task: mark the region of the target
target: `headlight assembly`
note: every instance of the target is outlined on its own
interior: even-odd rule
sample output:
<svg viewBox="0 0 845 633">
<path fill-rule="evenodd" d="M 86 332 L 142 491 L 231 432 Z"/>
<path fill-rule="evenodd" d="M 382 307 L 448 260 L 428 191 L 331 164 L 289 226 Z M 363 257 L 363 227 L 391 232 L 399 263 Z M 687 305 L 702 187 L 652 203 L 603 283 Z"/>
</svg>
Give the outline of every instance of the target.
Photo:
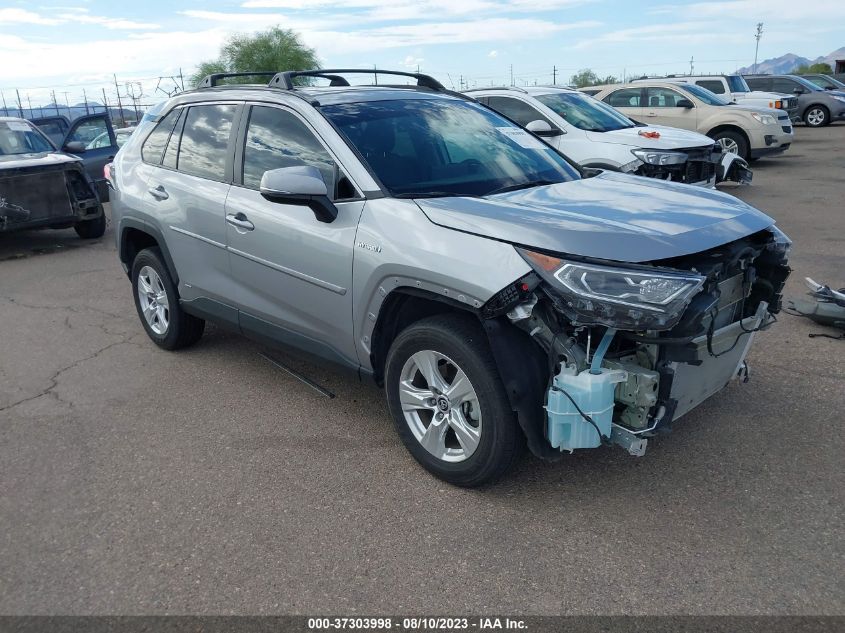
<svg viewBox="0 0 845 633">
<path fill-rule="evenodd" d="M 755 112 L 751 112 L 751 116 L 755 119 L 762 124 L 766 125 L 775 124 L 777 119 L 771 115 L 767 114 L 763 114 Z"/>
<path fill-rule="evenodd" d="M 687 160 L 687 155 L 682 152 L 642 149 L 635 149 L 630 151 L 644 163 L 652 165 L 675 165 L 684 164 Z"/>
<path fill-rule="evenodd" d="M 562 300 L 559 307 L 576 323 L 590 325 L 596 324 L 626 330 L 668 330 L 676 324 L 692 298 L 702 288 L 705 278 L 699 275 L 660 269 L 614 267 L 569 261 L 523 249 L 517 249 L 521 255 L 545 281 L 549 283 Z"/>
</svg>

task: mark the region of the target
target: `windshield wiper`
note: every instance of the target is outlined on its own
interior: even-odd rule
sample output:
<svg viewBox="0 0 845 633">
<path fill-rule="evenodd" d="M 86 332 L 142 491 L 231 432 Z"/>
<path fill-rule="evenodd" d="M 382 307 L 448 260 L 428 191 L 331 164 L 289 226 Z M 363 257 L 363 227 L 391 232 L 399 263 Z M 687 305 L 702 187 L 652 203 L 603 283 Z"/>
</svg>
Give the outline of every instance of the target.
<svg viewBox="0 0 845 633">
<path fill-rule="evenodd" d="M 479 197 L 473 194 L 439 191 L 424 191 L 422 192 L 411 192 L 395 194 L 392 196 L 395 198 L 405 199 L 422 198 L 456 197 Z"/>
<path fill-rule="evenodd" d="M 561 181 L 541 180 L 535 180 L 527 182 L 505 186 L 494 190 L 485 194 L 488 196 L 513 191 L 549 185 L 557 184 Z"/>
</svg>

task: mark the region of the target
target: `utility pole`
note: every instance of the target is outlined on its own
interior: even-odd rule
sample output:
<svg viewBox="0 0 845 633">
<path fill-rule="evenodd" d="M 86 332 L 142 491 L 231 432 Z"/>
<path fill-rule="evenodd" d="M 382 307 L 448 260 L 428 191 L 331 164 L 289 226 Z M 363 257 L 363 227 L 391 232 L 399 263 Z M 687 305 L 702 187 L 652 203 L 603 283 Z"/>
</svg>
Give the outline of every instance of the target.
<svg viewBox="0 0 845 633">
<path fill-rule="evenodd" d="M 107 114 L 109 113 L 109 107 L 108 102 L 104 88 L 102 88 L 102 92 L 104 109 Z"/>
<path fill-rule="evenodd" d="M 184 92 L 184 81 L 181 67 L 179 70 L 179 77 L 180 81 L 181 91 Z"/>
<path fill-rule="evenodd" d="M 761 22 L 757 24 L 755 36 L 756 41 L 755 50 L 755 55 L 753 69 L 755 74 L 757 71 L 757 63 L 758 57 L 759 43 L 763 33 L 763 23 Z"/>
<path fill-rule="evenodd" d="M 31 100 L 29 95 L 28 92 L 26 96 L 28 103 L 28 108 L 30 117 L 34 117 L 34 112 L 31 104 Z"/>
<path fill-rule="evenodd" d="M 86 113 L 86 115 L 90 114 L 88 105 L 88 101 L 86 92 L 84 88 L 83 89 L 83 95 Z"/>
<path fill-rule="evenodd" d="M 119 111 L 120 111 L 120 115 L 123 127 L 126 127 L 126 123 L 120 95 L 118 84 L 116 77 L 116 74 L 113 74 L 114 80 Z"/>
<path fill-rule="evenodd" d="M 690 75 L 691 77 L 694 73 L 694 57 L 691 56 L 690 63 Z"/>
<path fill-rule="evenodd" d="M 510 64 L 510 85 L 512 86 L 514 85 L 513 70 L 513 64 Z"/>
<path fill-rule="evenodd" d="M 4 110 L 4 116 L 8 116 L 7 103 L 6 105 L 5 96 L 0 90 L 0 97 L 2 97 L 3 106 Z"/>
<path fill-rule="evenodd" d="M 556 85 L 556 66 L 553 66 L 553 85 Z"/>
<path fill-rule="evenodd" d="M 24 118 L 19 90 L 16 89 L 16 93 L 18 102 L 18 106 L 20 117 L 20 118 Z"/>
<path fill-rule="evenodd" d="M 57 98 L 54 90 L 51 90 L 51 93 L 52 101 L 54 104 L 56 115 L 59 115 L 59 109 L 57 101 Z"/>
</svg>

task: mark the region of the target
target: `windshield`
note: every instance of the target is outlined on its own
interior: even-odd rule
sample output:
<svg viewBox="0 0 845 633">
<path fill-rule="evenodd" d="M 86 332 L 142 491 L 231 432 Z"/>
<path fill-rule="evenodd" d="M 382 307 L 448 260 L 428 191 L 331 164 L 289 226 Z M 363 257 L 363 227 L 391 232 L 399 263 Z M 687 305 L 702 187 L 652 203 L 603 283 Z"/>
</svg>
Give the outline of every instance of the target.
<svg viewBox="0 0 845 633">
<path fill-rule="evenodd" d="M 750 88 L 746 82 L 745 82 L 744 78 L 738 75 L 734 75 L 732 76 L 727 76 L 726 78 L 731 92 L 742 93 L 751 92 Z"/>
<path fill-rule="evenodd" d="M 808 78 L 809 81 L 821 88 L 831 88 L 838 90 L 845 88 L 845 84 L 834 79 L 823 75 L 813 76 Z"/>
<path fill-rule="evenodd" d="M 718 106 L 722 106 L 729 105 L 730 102 L 718 96 L 705 88 L 692 84 L 678 84 L 678 87 L 699 99 L 707 105 Z"/>
<path fill-rule="evenodd" d="M 562 118 L 568 123 L 582 130 L 597 132 L 604 132 L 634 127 L 635 123 L 616 110 L 604 103 L 578 93 L 552 93 L 535 97 Z"/>
<path fill-rule="evenodd" d="M 578 177 L 577 171 L 547 145 L 521 128 L 478 104 L 463 100 L 416 98 L 327 105 L 320 110 L 348 139 L 392 195 L 405 197 L 424 196 L 471 196 L 488 195 L 501 190 L 568 181 Z"/>
<path fill-rule="evenodd" d="M 21 120 L 14 120 L 10 121 L 0 121 L 0 155 L 14 155 L 55 151 L 49 141 L 28 122 Z"/>
<path fill-rule="evenodd" d="M 809 90 L 813 92 L 822 90 L 811 82 L 804 78 L 799 76 L 791 76 L 792 80 L 793 79 Z"/>
</svg>

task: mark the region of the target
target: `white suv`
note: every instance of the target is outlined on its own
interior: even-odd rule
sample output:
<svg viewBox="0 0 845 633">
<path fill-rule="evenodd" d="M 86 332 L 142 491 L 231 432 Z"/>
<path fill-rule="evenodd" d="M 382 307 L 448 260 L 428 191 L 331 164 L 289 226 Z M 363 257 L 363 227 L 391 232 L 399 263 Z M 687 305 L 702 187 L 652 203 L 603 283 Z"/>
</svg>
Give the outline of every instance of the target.
<svg viewBox="0 0 845 633">
<path fill-rule="evenodd" d="M 711 138 L 696 132 L 670 127 L 638 124 L 613 108 L 572 89 L 552 87 L 522 87 L 480 89 L 467 91 L 470 96 L 536 134 L 582 167 L 608 169 L 668 180 L 712 187 L 717 182 L 724 180 L 750 182 L 752 176 L 746 162 L 735 154 L 724 152 Z"/>
<path fill-rule="evenodd" d="M 796 96 L 780 93 L 752 90 L 741 75 L 703 75 L 699 76 L 669 76 L 660 80 L 672 83 L 692 83 L 731 100 L 740 105 L 762 107 L 783 110 L 788 114 L 791 121 L 801 120 L 798 111 L 798 102 Z"/>
</svg>

